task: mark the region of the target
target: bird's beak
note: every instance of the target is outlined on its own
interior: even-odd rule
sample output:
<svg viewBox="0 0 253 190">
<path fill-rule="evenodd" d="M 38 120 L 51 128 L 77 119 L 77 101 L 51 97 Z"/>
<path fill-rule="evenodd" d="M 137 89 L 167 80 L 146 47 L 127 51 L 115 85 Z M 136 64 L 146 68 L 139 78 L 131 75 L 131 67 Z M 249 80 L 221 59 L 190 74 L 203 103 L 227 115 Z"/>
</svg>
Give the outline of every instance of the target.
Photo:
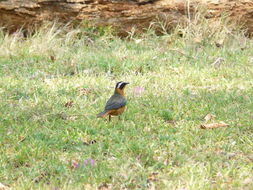
<svg viewBox="0 0 253 190">
<path fill-rule="evenodd" d="M 130 83 L 126 82 L 125 82 L 126 85 Z"/>
</svg>

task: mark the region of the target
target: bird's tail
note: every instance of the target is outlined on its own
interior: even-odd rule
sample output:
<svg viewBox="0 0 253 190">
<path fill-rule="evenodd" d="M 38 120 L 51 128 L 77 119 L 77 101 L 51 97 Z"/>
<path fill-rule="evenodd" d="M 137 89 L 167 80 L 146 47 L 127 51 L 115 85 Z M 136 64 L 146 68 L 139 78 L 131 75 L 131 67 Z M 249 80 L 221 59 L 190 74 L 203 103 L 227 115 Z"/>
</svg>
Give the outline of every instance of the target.
<svg viewBox="0 0 253 190">
<path fill-rule="evenodd" d="M 98 118 L 102 118 L 108 115 L 108 114 L 106 110 L 98 114 L 97 115 Z"/>
</svg>

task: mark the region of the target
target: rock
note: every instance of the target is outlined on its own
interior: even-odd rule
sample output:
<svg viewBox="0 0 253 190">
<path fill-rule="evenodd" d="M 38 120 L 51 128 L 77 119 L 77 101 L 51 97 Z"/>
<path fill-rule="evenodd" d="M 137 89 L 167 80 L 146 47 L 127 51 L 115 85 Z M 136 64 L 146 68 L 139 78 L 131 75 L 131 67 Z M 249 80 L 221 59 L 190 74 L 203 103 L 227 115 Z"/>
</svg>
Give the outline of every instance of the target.
<svg viewBox="0 0 253 190">
<path fill-rule="evenodd" d="M 0 0 L 0 27 L 2 26 L 6 27 L 9 31 L 14 31 L 22 27 L 25 28 L 40 24 L 46 20 L 58 20 L 66 23 L 70 21 L 80 22 L 84 20 L 88 20 L 97 25 L 113 25 L 118 30 L 120 35 L 127 35 L 129 31 L 131 31 L 134 26 L 136 32 L 141 32 L 150 25 L 151 22 L 159 18 L 159 20 L 167 23 L 171 27 L 172 27 L 180 23 L 186 23 L 188 20 L 188 12 L 194 15 L 196 6 L 202 5 L 206 6 L 208 10 L 207 18 L 211 19 L 222 16 L 224 12 L 229 13 L 230 17 L 235 20 L 240 19 L 241 23 L 243 22 L 249 33 L 253 33 L 253 2 L 249 0 L 239 0 L 235 1 L 225 0 L 220 1 L 212 0 L 206 2 L 202 0 L 192 0 L 188 10 L 186 1 L 180 0 L 175 0 L 171 1 L 165 0 Z M 157 28 L 157 32 L 159 32 L 159 25 Z"/>
</svg>

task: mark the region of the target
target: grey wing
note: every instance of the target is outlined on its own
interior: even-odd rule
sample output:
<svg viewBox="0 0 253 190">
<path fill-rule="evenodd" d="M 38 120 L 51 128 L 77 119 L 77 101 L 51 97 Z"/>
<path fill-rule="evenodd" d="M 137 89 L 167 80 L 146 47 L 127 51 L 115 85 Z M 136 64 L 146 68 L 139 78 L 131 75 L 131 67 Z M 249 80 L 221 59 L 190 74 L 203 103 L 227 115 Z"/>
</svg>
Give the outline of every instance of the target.
<svg viewBox="0 0 253 190">
<path fill-rule="evenodd" d="M 127 101 L 126 101 L 125 97 L 117 94 L 114 94 L 107 102 L 105 108 L 105 110 L 109 110 L 118 109 L 126 105 Z"/>
</svg>

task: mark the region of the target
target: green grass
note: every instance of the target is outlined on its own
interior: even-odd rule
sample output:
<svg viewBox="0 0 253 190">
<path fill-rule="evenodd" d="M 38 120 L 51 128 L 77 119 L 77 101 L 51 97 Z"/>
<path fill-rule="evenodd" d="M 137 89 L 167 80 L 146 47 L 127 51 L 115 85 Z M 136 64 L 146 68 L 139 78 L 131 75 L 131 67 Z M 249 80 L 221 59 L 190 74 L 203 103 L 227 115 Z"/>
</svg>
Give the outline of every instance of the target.
<svg viewBox="0 0 253 190">
<path fill-rule="evenodd" d="M 232 33 L 228 32 L 220 24 L 219 33 L 209 39 L 204 36 L 211 36 L 207 29 L 199 32 L 197 24 L 183 31 L 185 36 L 179 37 L 177 32 L 158 37 L 150 33 L 142 36 L 123 39 L 108 34 L 95 37 L 84 34 L 82 29 L 69 30 L 52 26 L 43 28 L 24 40 L 19 34 L 14 35 L 0 34 L 0 97 L 1 101 L 0 112 L 0 182 L 15 189 L 95 189 L 104 184 L 110 189 L 190 189 L 194 190 L 215 189 L 253 189 L 253 165 L 252 161 L 253 133 L 253 46 L 251 40 L 236 32 Z M 96 114 L 102 110 L 106 101 L 113 92 L 114 85 L 121 80 L 130 82 L 126 89 L 126 94 L 128 101 L 127 109 L 120 120 L 114 117 L 112 122 L 96 118 Z M 204 123 L 203 118 L 208 112 L 216 116 L 214 122 L 223 121 L 231 125 L 229 127 L 210 130 L 200 129 L 199 125 Z M 94 159 L 97 164 L 84 166 L 84 161 L 90 158 Z M 219 57 L 225 59 L 218 67 L 211 64 Z M 140 95 L 134 94 L 135 87 L 141 87 L 146 90 Z M 78 168 L 71 167 L 73 160 L 82 165 Z M 215 42 L 222 40 L 222 47 L 216 47 Z M 63 105 L 73 100 L 73 106 L 69 107 Z M 89 143 L 92 139 L 96 143 Z"/>
</svg>

